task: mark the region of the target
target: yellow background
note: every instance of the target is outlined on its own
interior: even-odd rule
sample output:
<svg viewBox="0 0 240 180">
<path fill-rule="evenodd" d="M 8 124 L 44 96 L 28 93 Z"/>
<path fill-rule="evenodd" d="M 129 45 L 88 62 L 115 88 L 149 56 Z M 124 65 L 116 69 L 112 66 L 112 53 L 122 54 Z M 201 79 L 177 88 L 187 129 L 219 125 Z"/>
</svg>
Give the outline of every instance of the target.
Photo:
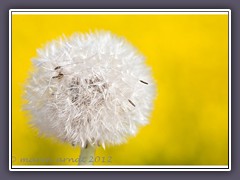
<svg viewBox="0 0 240 180">
<path fill-rule="evenodd" d="M 111 158 L 111 163 L 95 163 L 105 165 L 214 165 L 227 165 L 228 161 L 228 15 L 223 15 L 12 15 L 12 147 L 13 165 L 40 164 L 60 164 L 65 165 L 70 164 L 75 165 L 72 159 L 66 159 L 66 162 L 54 162 L 59 158 L 78 158 L 80 149 L 53 139 L 38 136 L 36 129 L 32 129 L 28 124 L 29 120 L 26 113 L 22 111 L 23 97 L 23 85 L 32 66 L 30 59 L 36 56 L 36 49 L 43 47 L 46 42 L 58 38 L 64 34 L 68 36 L 75 32 L 87 32 L 97 30 L 109 30 L 113 33 L 124 37 L 140 50 L 145 55 L 147 64 L 152 67 L 154 77 L 156 81 L 158 97 L 155 101 L 155 107 L 150 120 L 150 124 L 140 129 L 136 137 L 129 138 L 128 143 L 117 147 L 97 148 L 96 156 Z M 50 158 L 53 162 L 44 162 L 46 158 Z M 28 162 L 22 162 L 24 158 L 28 158 Z M 41 162 L 35 159 L 42 158 Z"/>
</svg>

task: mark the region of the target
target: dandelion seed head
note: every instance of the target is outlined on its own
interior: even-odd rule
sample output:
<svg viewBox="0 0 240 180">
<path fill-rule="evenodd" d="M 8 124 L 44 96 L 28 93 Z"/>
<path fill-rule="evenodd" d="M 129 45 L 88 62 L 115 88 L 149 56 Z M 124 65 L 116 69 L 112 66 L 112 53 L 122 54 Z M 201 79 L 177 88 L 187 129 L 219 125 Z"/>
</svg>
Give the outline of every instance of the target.
<svg viewBox="0 0 240 180">
<path fill-rule="evenodd" d="M 38 50 L 38 56 L 33 59 L 34 70 L 27 81 L 25 88 L 25 99 L 27 99 L 27 103 L 24 107 L 32 114 L 31 124 L 38 128 L 40 132 L 49 136 L 54 136 L 69 143 L 83 147 L 87 144 L 96 145 L 101 145 L 104 147 L 108 144 L 112 145 L 126 142 L 127 138 L 136 134 L 140 126 L 146 125 L 153 107 L 153 100 L 155 96 L 155 85 L 151 73 L 150 68 L 146 66 L 144 57 L 128 42 L 124 39 L 105 31 L 85 34 L 75 34 L 66 39 L 66 37 L 50 42 L 43 48 Z"/>
</svg>

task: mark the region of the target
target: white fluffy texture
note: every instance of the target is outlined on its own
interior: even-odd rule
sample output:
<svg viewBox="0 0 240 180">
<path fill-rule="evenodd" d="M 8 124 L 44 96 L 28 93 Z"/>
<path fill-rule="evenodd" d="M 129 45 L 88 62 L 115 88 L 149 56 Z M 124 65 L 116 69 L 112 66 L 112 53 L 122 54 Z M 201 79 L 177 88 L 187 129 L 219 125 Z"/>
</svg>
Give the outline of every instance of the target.
<svg viewBox="0 0 240 180">
<path fill-rule="evenodd" d="M 32 60 L 35 68 L 28 81 L 26 86 L 25 97 L 28 102 L 26 105 L 27 110 L 31 112 L 32 118 L 31 123 L 43 133 L 49 136 L 54 136 L 70 143 L 84 147 L 88 144 L 105 146 L 107 144 L 120 144 L 124 142 L 129 135 L 136 135 L 138 127 L 148 123 L 148 119 L 153 106 L 153 100 L 155 96 L 155 86 L 152 78 L 150 69 L 145 65 L 144 58 L 135 48 L 124 39 L 111 34 L 110 32 L 98 32 L 86 34 L 74 34 L 69 38 L 65 38 L 48 43 L 44 49 L 38 50 L 38 57 Z"/>
</svg>

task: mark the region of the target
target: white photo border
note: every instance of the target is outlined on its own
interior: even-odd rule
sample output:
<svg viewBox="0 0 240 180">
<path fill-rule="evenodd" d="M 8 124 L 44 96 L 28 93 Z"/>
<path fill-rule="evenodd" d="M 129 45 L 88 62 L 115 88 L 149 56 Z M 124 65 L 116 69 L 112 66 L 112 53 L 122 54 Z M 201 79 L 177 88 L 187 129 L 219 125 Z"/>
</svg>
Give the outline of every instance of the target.
<svg viewBox="0 0 240 180">
<path fill-rule="evenodd" d="M 231 171 L 231 10 L 229 9 L 10 9 L 9 12 L 9 170 L 12 171 Z M 40 166 L 36 166 L 28 165 L 24 166 L 12 165 L 12 14 L 33 14 L 31 15 L 52 14 L 89 14 L 87 15 L 96 14 L 158 14 L 195 14 L 199 15 L 203 14 L 216 15 L 224 14 L 228 15 L 228 165 L 218 165 L 220 166 L 212 165 L 213 166 L 205 165 L 201 165 L 187 166 L 189 165 L 176 166 L 174 165 L 170 166 L 154 165 L 156 166 L 149 165 L 143 166 L 145 165 L 137 166 L 136 165 L 130 166 L 117 166 L 113 165 L 103 166 L 58 166 L 52 165 Z"/>
</svg>

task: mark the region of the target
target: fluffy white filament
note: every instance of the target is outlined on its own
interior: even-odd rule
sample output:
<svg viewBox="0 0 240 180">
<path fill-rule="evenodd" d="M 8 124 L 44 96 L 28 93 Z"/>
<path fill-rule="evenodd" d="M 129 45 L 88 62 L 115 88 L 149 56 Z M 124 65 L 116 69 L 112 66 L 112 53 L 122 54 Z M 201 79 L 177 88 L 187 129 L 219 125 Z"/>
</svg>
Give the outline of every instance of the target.
<svg viewBox="0 0 240 180">
<path fill-rule="evenodd" d="M 50 136 L 54 136 L 70 143 L 84 147 L 88 144 L 95 145 L 116 144 L 124 143 L 129 135 L 136 135 L 138 127 L 146 124 L 152 108 L 155 95 L 155 86 L 151 74 L 150 69 L 145 65 L 144 58 L 135 48 L 124 39 L 116 36 L 108 32 L 97 32 L 86 34 L 74 34 L 69 38 L 65 38 L 48 43 L 45 48 L 38 50 L 38 57 L 33 59 L 34 69 L 26 85 L 25 97 L 28 102 L 26 105 L 27 110 L 31 112 L 32 118 L 31 123 L 43 133 Z"/>
</svg>

